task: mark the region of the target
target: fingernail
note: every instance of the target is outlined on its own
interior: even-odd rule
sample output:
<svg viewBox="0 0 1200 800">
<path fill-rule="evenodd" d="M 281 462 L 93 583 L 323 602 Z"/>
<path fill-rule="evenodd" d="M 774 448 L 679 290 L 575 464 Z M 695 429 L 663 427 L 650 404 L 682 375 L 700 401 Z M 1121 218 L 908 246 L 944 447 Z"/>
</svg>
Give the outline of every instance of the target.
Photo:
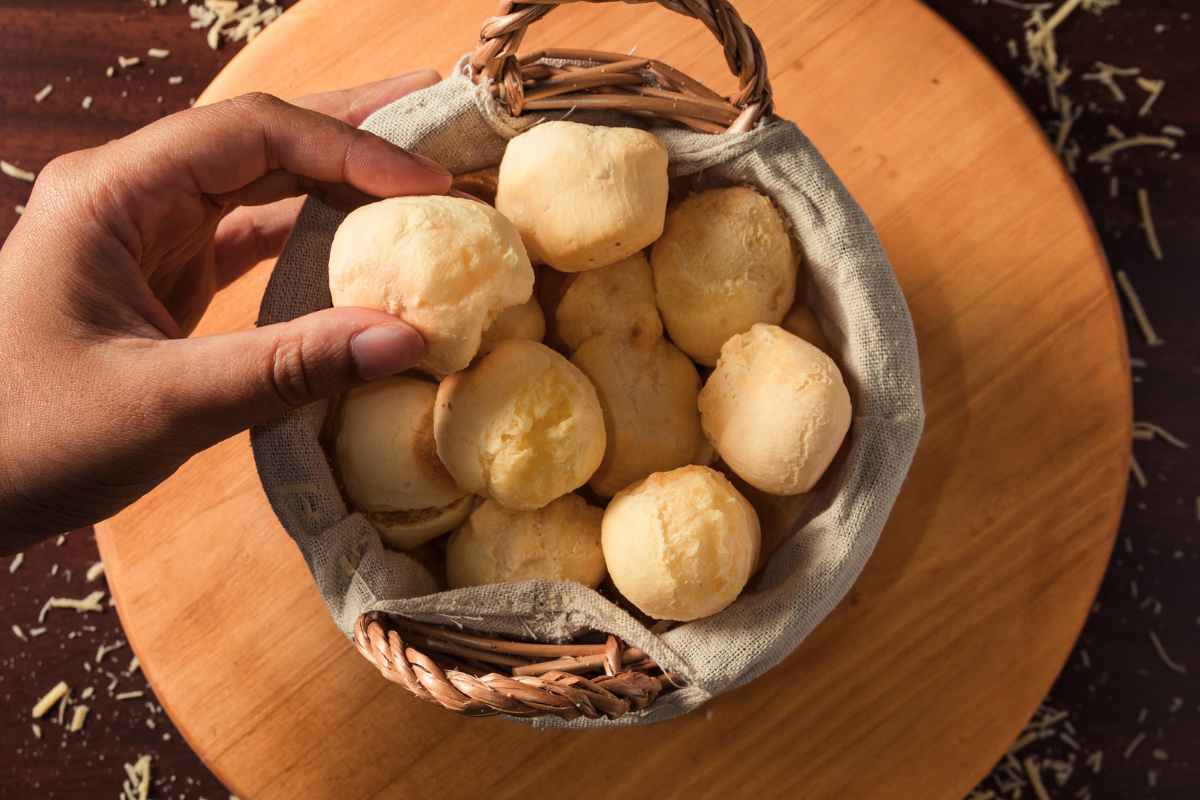
<svg viewBox="0 0 1200 800">
<path fill-rule="evenodd" d="M 378 325 L 362 330 L 350 339 L 350 352 L 360 379 L 369 381 L 397 374 L 413 367 L 424 354 L 425 346 L 420 334 L 409 325 L 399 322 Z"/>
</svg>

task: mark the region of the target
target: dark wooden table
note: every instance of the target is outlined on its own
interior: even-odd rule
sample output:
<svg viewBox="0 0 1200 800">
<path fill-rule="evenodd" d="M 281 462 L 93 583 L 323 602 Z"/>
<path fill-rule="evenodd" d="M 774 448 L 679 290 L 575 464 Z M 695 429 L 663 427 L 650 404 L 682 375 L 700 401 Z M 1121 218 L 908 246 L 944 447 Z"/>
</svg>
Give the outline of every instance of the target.
<svg viewBox="0 0 1200 800">
<path fill-rule="evenodd" d="M 1200 791 L 1200 593 L 1196 564 L 1200 556 L 1200 414 L 1200 332 L 1195 304 L 1200 295 L 1200 168 L 1192 142 L 1200 133 L 1200 37 L 1195 0 L 1129 0 L 1098 15 L 1079 8 L 1056 30 L 1059 60 L 1073 71 L 1062 87 L 1084 111 L 1067 139 L 1079 146 L 1075 175 L 1114 268 L 1129 277 L 1163 345 L 1150 347 L 1125 304 L 1134 369 L 1136 415 L 1194 447 L 1178 447 L 1160 436 L 1134 443 L 1147 485 L 1133 481 L 1113 561 L 1078 645 L 1027 733 L 976 792 L 978 797 L 1038 797 L 1028 775 L 1031 766 L 1051 798 L 1196 798 Z M 119 794 L 126 764 L 145 754 L 153 756 L 154 797 L 217 799 L 229 795 L 183 743 L 136 669 L 130 672 L 127 646 L 96 660 L 98 646 L 124 643 L 116 614 L 52 610 L 41 625 L 38 614 L 48 596 L 80 598 L 105 585 L 85 578 L 98 557 L 90 531 L 31 547 L 14 573 L 0 566 L 0 797 L 88 798 Z M 159 9 L 142 0 L 0 0 L 0 158 L 35 171 L 57 154 L 98 144 L 186 106 L 234 53 L 232 46 L 210 51 L 202 31 L 191 29 L 186 5 L 171 1 Z M 1050 107 L 1045 81 L 1025 75 L 1022 24 L 1033 4 L 999 0 L 928 0 L 994 62 L 1054 138 L 1061 112 Z M 47 715 L 36 738 L 29 709 L 60 679 L 71 684 L 74 701 L 92 708 L 83 730 L 71 733 Z M 1166 88 L 1145 117 L 1137 114 L 1148 95 L 1133 75 L 1116 78 L 1127 99 L 1120 104 L 1105 86 L 1081 78 L 1098 61 L 1141 69 L 1141 78 L 1166 80 Z M 1136 148 L 1117 154 L 1107 171 L 1086 157 L 1110 141 L 1109 124 L 1126 134 L 1168 131 L 1176 149 Z M 0 236 L 9 232 L 30 185 L 0 176 Z M 1137 188 L 1145 188 L 1165 258 L 1154 259 L 1141 225 Z M 142 64 L 104 76 L 119 56 L 137 55 Z M 146 56 L 152 46 L 171 50 L 161 61 Z M 33 98 L 48 83 L 54 90 L 40 103 Z M 117 696 L 137 690 L 145 696 L 119 700 Z M 91 699 L 78 699 L 85 687 L 93 687 Z"/>
</svg>

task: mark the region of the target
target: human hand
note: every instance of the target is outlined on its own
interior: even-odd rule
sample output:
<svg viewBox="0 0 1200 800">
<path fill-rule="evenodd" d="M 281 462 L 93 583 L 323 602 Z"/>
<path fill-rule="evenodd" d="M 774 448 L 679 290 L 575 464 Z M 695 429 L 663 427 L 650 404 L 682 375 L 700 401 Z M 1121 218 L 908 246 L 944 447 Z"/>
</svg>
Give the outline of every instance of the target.
<svg viewBox="0 0 1200 800">
<path fill-rule="evenodd" d="M 305 193 L 318 193 L 340 203 L 405 194 L 445 194 L 452 181 L 445 169 L 355 127 L 372 111 L 397 97 L 436 82 L 437 73 L 419 72 L 341 92 L 310 96 L 290 105 L 267 95 L 250 95 L 169 116 L 124 138 L 55 159 L 38 176 L 24 215 L 0 250 L 0 552 L 15 552 L 40 537 L 107 518 L 164 480 L 191 455 L 253 424 L 265 422 L 293 408 L 343 391 L 356 383 L 403 371 L 418 361 L 425 346 L 416 331 L 386 313 L 363 309 L 328 309 L 293 321 L 243 332 L 187 338 L 217 290 L 283 247 Z"/>
</svg>

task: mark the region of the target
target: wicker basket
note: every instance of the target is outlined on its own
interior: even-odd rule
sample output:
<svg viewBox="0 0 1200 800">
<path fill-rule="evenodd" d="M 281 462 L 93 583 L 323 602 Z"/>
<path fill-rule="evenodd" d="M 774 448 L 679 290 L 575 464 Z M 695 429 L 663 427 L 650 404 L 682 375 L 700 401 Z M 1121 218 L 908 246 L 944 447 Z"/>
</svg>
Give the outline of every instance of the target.
<svg viewBox="0 0 1200 800">
<path fill-rule="evenodd" d="M 530 2 L 502 2 L 497 15 L 485 21 L 470 64 L 474 82 L 486 85 L 514 116 L 552 110 L 584 109 L 611 110 L 677 124 L 708 133 L 748 131 L 771 111 L 771 95 L 761 43 L 727 0 L 534 0 Z M 522 717 L 613 718 L 644 709 L 675 686 L 674 678 L 638 649 L 627 647 L 614 636 L 597 635 L 598 641 L 556 644 L 508 641 L 372 612 L 361 615 L 354 629 L 357 648 L 383 675 L 420 698 L 468 716 L 504 714 Z M 548 49 L 521 56 L 517 51 L 528 26 L 563 4 L 574 2 L 654 3 L 702 22 L 721 43 L 727 64 L 740 83 L 738 93 L 726 99 L 690 77 L 655 59 L 590 50 Z M 468 182 L 461 187 L 484 195 L 489 186 L 476 187 Z"/>
</svg>

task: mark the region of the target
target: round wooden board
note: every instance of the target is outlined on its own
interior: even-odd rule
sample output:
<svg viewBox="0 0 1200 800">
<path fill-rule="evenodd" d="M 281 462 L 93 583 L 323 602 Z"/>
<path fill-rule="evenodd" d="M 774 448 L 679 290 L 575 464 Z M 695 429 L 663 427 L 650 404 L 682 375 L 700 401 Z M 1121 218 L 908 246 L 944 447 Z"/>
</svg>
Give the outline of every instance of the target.
<svg viewBox="0 0 1200 800">
<path fill-rule="evenodd" d="M 1124 495 L 1130 446 L 1131 398 L 1123 327 L 1103 256 L 1083 208 L 1033 120 L 983 59 L 947 25 L 914 0 L 743 0 L 738 7 L 764 40 L 780 113 L 801 123 L 875 221 L 905 289 L 920 341 L 929 422 L 916 462 L 875 555 L 847 600 L 781 667 L 691 716 L 652 727 L 588 732 L 542 732 L 501 719 L 468 720 L 417 701 L 377 676 L 338 633 L 259 488 L 245 434 L 198 455 L 157 491 L 101 528 L 100 543 L 110 583 L 131 642 L 163 705 L 207 764 L 242 798 L 462 798 L 549 794 L 560 797 L 909 797 L 959 799 L 997 760 L 1048 689 L 1075 640 L 1107 562 Z M 446 70 L 471 43 L 495 0 L 303 0 L 234 60 L 205 94 L 208 100 L 256 89 L 287 96 L 359 83 L 428 64 Z M 584 5 L 558 10 L 534 28 L 525 46 L 568 45 L 652 54 L 722 90 L 732 84 L 712 39 L 700 25 L 654 6 Z M 263 264 L 217 298 L 201 325 L 200 333 L 251 326 L 271 264 Z"/>
</svg>

